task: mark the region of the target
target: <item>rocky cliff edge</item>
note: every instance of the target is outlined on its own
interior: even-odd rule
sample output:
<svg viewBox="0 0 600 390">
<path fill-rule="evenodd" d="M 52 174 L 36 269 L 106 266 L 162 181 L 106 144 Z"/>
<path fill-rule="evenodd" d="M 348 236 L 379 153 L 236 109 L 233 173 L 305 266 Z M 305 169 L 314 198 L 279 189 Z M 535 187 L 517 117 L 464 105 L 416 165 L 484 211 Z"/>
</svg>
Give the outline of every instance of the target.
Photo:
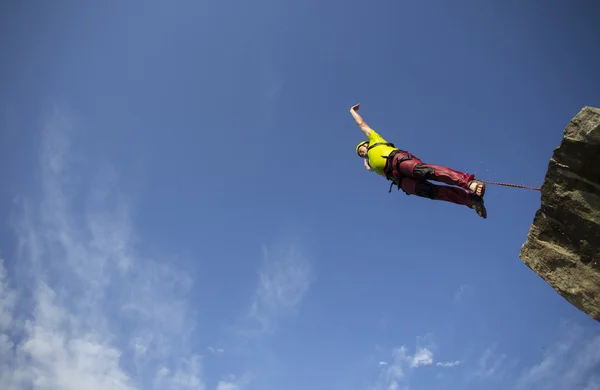
<svg viewBox="0 0 600 390">
<path fill-rule="evenodd" d="M 520 257 L 524 263 L 541 277 L 563 297 L 575 306 L 600 322 L 600 108 L 584 107 L 566 126 L 561 143 L 555 150 L 549 162 L 547 172 L 541 190 L 541 207 L 536 213 L 525 243 L 521 248 Z"/>
</svg>

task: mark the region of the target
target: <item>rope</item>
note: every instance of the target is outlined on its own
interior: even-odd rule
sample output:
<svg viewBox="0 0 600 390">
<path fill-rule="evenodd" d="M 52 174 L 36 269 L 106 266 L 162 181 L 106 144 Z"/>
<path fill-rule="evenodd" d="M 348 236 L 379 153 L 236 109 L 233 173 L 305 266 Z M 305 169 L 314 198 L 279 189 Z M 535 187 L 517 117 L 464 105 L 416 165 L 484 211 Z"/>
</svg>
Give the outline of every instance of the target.
<svg viewBox="0 0 600 390">
<path fill-rule="evenodd" d="M 541 188 L 539 188 L 527 186 L 515 184 L 505 183 L 500 182 L 488 181 L 480 179 L 475 179 L 488 184 L 510 187 L 520 188 L 533 190 L 537 191 L 541 191 Z"/>
</svg>

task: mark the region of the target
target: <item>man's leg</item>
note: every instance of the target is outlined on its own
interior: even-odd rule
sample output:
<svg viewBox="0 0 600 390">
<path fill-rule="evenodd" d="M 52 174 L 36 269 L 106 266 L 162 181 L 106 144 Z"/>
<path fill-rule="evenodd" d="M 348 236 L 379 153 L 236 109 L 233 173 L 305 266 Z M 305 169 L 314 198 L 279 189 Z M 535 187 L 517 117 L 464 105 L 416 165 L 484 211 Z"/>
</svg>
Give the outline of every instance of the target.
<svg viewBox="0 0 600 390">
<path fill-rule="evenodd" d="M 469 185 L 474 179 L 474 174 L 470 174 L 458 171 L 444 166 L 425 163 L 417 157 L 411 154 L 411 159 L 400 163 L 399 167 L 401 175 L 409 176 L 419 180 L 432 180 L 456 186 L 474 191 L 477 195 L 482 196 L 485 189 L 484 183 L 473 183 L 469 189 Z"/>
<path fill-rule="evenodd" d="M 404 177 L 401 182 L 400 187 L 405 193 L 435 200 L 445 201 L 475 209 L 478 214 L 485 219 L 488 216 L 482 199 L 475 198 L 473 194 L 467 190 L 462 188 L 440 185 L 436 185 L 431 183 L 426 180 L 419 180 L 412 177 Z"/>
<path fill-rule="evenodd" d="M 472 194 L 464 189 L 455 187 L 436 185 L 425 180 L 420 180 L 410 177 L 404 177 L 400 186 L 402 190 L 409 194 L 431 199 L 436 200 L 440 200 L 470 207 L 472 206 Z"/>
</svg>

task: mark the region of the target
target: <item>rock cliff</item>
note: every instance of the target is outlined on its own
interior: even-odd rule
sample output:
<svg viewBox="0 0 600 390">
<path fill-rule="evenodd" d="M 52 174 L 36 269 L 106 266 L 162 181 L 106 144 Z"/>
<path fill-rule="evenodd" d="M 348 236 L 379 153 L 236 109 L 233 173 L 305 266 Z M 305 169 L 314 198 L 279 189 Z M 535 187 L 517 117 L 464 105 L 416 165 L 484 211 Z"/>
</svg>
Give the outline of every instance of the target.
<svg viewBox="0 0 600 390">
<path fill-rule="evenodd" d="M 600 322 L 600 109 L 585 106 L 570 122 L 564 130 L 562 142 L 555 150 L 549 162 L 547 172 L 541 190 L 541 207 L 536 213 L 526 241 L 521 249 L 520 258 L 531 269 L 541 277 L 563 297 L 575 306 Z"/>
</svg>

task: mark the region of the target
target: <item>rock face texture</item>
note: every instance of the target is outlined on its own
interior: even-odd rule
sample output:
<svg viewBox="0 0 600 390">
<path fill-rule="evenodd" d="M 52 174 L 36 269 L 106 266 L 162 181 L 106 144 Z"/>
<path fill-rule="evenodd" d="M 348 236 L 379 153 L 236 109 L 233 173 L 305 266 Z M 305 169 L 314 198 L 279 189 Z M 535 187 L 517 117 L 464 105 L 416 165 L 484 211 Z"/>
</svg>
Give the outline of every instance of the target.
<svg viewBox="0 0 600 390">
<path fill-rule="evenodd" d="M 541 207 L 536 213 L 526 241 L 521 249 L 520 258 L 526 265 L 540 276 L 564 298 L 572 304 L 600 322 L 600 108 L 584 107 L 570 122 L 564 130 L 562 142 L 555 150 L 549 162 L 544 182 L 541 188 Z"/>
</svg>

